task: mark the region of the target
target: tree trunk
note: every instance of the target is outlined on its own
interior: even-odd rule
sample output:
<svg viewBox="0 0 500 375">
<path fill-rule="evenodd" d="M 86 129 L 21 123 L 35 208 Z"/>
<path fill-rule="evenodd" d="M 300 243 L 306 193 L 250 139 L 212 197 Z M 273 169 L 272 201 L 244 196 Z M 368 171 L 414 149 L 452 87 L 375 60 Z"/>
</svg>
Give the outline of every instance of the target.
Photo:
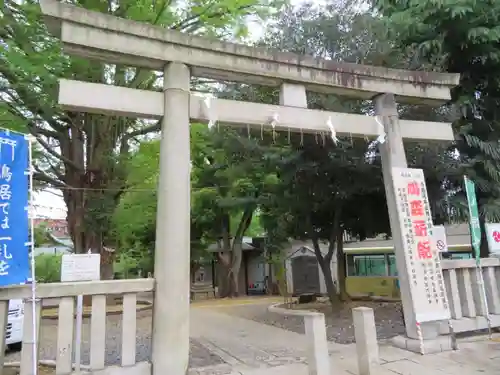
<svg viewBox="0 0 500 375">
<path fill-rule="evenodd" d="M 319 265 L 323 274 L 324 279 L 328 297 L 333 309 L 336 304 L 338 304 L 339 300 L 333 280 L 331 269 L 331 257 L 334 253 L 329 251 L 324 257 L 320 248 L 318 239 L 313 236 L 312 241 L 316 258 Z"/>
<path fill-rule="evenodd" d="M 218 275 L 219 287 L 219 295 L 222 297 L 234 297 L 239 295 L 239 274 L 243 257 L 243 251 L 242 242 L 244 234 L 250 225 L 252 220 L 255 207 L 252 206 L 245 209 L 233 239 L 231 242 L 230 221 L 229 214 L 225 213 L 220 216 L 222 236 L 222 244 L 219 245 L 221 251 L 217 253 L 218 264 L 220 265 L 221 271 Z"/>
<path fill-rule="evenodd" d="M 331 266 L 330 262 L 326 263 L 324 257 L 320 263 L 321 270 L 324 276 L 326 288 L 329 300 L 333 308 L 338 305 L 340 301 L 335 285 L 333 281 L 333 276 L 331 270 Z"/>
<path fill-rule="evenodd" d="M 230 255 L 225 252 L 217 252 L 218 266 L 218 270 L 217 274 L 218 286 L 219 297 L 223 298 L 228 297 L 231 295 L 230 281 L 228 276 L 230 271 Z"/>
<path fill-rule="evenodd" d="M 101 280 L 110 280 L 114 279 L 114 271 L 113 262 L 107 263 L 105 263 L 101 262 L 101 268 L 100 270 Z M 101 254 L 102 257 L 105 254 Z"/>
<path fill-rule="evenodd" d="M 336 305 L 338 305 L 340 301 L 333 279 L 331 268 L 331 262 L 335 249 L 335 244 L 338 237 L 338 233 L 342 232 L 341 227 L 342 201 L 338 200 L 336 205 L 330 234 L 327 254 L 323 255 L 320 248 L 318 239 L 315 234 L 315 229 L 310 217 L 309 219 L 310 223 L 311 238 L 318 263 L 322 271 L 324 278 L 328 296 L 332 309 L 334 310 Z"/>
<path fill-rule="evenodd" d="M 218 286 L 218 294 L 220 298 L 225 298 L 230 296 L 230 292 L 229 279 L 227 276 L 227 270 L 225 269 L 223 270 L 219 270 L 222 271 L 217 274 Z"/>
<path fill-rule="evenodd" d="M 349 301 L 349 296 L 346 290 L 346 278 L 347 274 L 346 269 L 346 259 L 345 254 L 343 250 L 343 238 L 344 230 L 340 229 L 337 234 L 337 239 L 336 243 L 337 247 L 336 253 L 337 265 L 337 277 L 338 289 L 340 300 L 345 301 Z"/>
<path fill-rule="evenodd" d="M 235 273 L 234 269 L 233 271 L 231 271 L 229 276 L 230 290 L 230 297 L 238 297 L 239 295 L 239 271 L 238 269 Z"/>
<path fill-rule="evenodd" d="M 278 290 L 279 295 L 286 297 L 288 296 L 287 286 L 286 279 L 286 274 L 285 265 L 282 261 L 275 263 L 274 262 L 273 266 L 275 278 L 275 282 L 273 284 L 275 283 Z"/>
<path fill-rule="evenodd" d="M 231 297 L 235 297 L 239 296 L 239 274 L 243 258 L 243 246 L 242 241 L 245 233 L 250 225 L 252 220 L 255 207 L 251 206 L 252 207 L 247 207 L 244 211 L 234 237 L 231 250 L 231 265 L 230 270 L 228 275 L 230 288 Z"/>
<path fill-rule="evenodd" d="M 239 297 L 239 274 L 241 266 L 243 254 L 242 253 L 242 237 L 238 238 L 235 238 L 233 242 L 233 247 L 231 252 L 232 260 L 231 266 L 229 272 L 229 281 L 230 287 L 231 297 Z M 237 240 L 240 243 L 236 243 Z"/>
</svg>

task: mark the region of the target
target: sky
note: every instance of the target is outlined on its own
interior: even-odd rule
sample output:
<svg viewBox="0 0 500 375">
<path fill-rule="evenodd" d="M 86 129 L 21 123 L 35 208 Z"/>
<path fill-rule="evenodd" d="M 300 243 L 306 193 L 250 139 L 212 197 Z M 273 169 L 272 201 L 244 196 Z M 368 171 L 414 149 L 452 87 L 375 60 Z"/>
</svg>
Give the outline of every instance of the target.
<svg viewBox="0 0 500 375">
<path fill-rule="evenodd" d="M 61 192 L 55 189 L 46 189 L 43 191 L 36 192 L 34 197 L 35 213 L 36 217 L 42 217 L 58 219 L 66 219 L 66 207 Z M 250 39 L 257 40 L 262 36 L 265 30 L 265 26 L 257 22 L 249 22 Z M 304 0 L 290 0 L 291 5 L 297 6 L 305 2 Z M 319 5 L 326 3 L 326 0 L 312 0 Z"/>
<path fill-rule="evenodd" d="M 56 190 L 52 189 L 45 189 L 45 191 L 36 192 L 34 197 L 35 215 L 37 217 L 41 217 L 57 219 L 66 219 L 66 206 L 60 192 Z"/>
</svg>

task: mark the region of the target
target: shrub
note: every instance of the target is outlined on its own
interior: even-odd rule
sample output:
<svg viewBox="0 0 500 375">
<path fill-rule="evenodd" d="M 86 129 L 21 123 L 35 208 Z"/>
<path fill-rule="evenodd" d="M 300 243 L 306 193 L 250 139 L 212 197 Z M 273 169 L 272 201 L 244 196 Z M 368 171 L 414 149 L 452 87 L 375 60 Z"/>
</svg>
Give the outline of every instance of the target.
<svg viewBox="0 0 500 375">
<path fill-rule="evenodd" d="M 37 282 L 45 283 L 60 282 L 61 274 L 61 268 L 62 254 L 41 254 L 35 257 L 35 276 Z"/>
<path fill-rule="evenodd" d="M 147 273 L 153 271 L 153 267 L 152 252 L 137 242 L 135 245 L 125 250 L 121 250 L 119 251 L 114 263 L 114 277 L 118 279 L 137 278 L 141 273 L 141 277 L 146 277 Z"/>
</svg>

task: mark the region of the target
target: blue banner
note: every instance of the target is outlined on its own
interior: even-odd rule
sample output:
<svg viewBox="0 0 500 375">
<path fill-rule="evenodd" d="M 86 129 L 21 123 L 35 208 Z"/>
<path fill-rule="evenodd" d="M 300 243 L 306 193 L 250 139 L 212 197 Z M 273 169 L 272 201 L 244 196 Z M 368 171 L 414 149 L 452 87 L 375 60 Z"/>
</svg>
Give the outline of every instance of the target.
<svg viewBox="0 0 500 375">
<path fill-rule="evenodd" d="M 29 244 L 29 220 L 28 216 L 29 182 L 29 142 L 24 135 L 10 132 L 5 130 L 0 130 L 0 286 L 19 285 L 27 282 L 30 277 Z"/>
</svg>

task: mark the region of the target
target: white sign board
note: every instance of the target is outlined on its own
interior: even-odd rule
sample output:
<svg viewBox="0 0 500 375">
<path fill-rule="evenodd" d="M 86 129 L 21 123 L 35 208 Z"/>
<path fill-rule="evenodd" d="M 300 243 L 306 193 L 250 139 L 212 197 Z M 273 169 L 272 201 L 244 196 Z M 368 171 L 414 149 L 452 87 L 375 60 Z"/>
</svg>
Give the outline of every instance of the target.
<svg viewBox="0 0 500 375">
<path fill-rule="evenodd" d="M 438 226 L 433 226 L 432 235 L 432 240 L 435 246 L 439 252 L 448 252 L 447 238 L 446 235 L 445 227 L 442 225 L 436 225 Z"/>
<path fill-rule="evenodd" d="M 486 223 L 485 227 L 486 231 L 488 245 L 490 253 L 495 254 L 500 254 L 500 224 L 498 223 Z"/>
<path fill-rule="evenodd" d="M 433 225 L 423 171 L 421 169 L 393 168 L 393 184 L 396 195 L 396 200 L 401 231 L 404 241 L 403 249 L 408 277 L 410 293 L 417 323 L 444 320 L 450 319 L 450 314 L 438 249 L 432 240 Z"/>
<path fill-rule="evenodd" d="M 61 271 L 61 282 L 90 281 L 100 280 L 100 254 L 65 254 L 62 256 Z"/>
<path fill-rule="evenodd" d="M 61 282 L 72 282 L 93 281 L 100 280 L 100 254 L 93 254 L 89 252 L 86 254 L 65 254 L 62 256 L 61 271 Z M 76 373 L 80 373 L 81 363 L 81 352 L 83 309 L 83 296 L 79 295 L 77 298 L 76 321 L 75 332 L 75 365 Z"/>
</svg>

